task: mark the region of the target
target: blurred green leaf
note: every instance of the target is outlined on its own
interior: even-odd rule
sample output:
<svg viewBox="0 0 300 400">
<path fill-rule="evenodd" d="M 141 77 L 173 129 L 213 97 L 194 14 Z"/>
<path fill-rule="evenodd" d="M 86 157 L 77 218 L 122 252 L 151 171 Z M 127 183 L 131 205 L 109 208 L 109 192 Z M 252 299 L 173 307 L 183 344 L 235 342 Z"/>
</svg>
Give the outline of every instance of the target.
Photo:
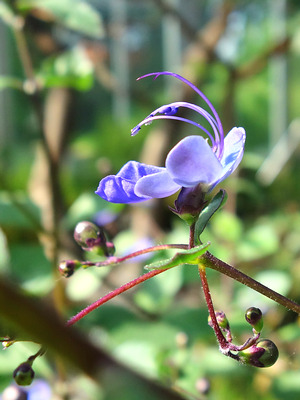
<svg viewBox="0 0 300 400">
<path fill-rule="evenodd" d="M 59 56 L 50 58 L 44 61 L 38 74 L 38 77 L 42 82 L 45 87 L 61 86 L 66 87 L 71 87 L 78 90 L 83 91 L 89 90 L 93 84 L 93 68 L 82 47 L 75 47 L 70 51 L 66 52 Z"/>
<path fill-rule="evenodd" d="M 134 297 L 135 301 L 140 307 L 149 312 L 156 313 L 162 313 L 169 307 L 173 300 L 174 295 L 178 292 L 182 285 L 183 281 L 183 269 L 173 269 L 162 274 L 144 283 L 141 289 L 137 291 Z"/>
<path fill-rule="evenodd" d="M 40 219 L 40 212 L 38 208 L 34 205 L 26 195 L 21 193 L 14 195 L 13 200 L 8 192 L 2 191 L 4 192 L 0 192 L 0 225 L 9 227 L 28 228 L 37 225 Z"/>
<path fill-rule="evenodd" d="M 0 17 L 3 21 L 9 25 L 13 25 L 15 16 L 12 10 L 5 2 L 1 1 L 0 2 Z"/>
<path fill-rule="evenodd" d="M 43 286 L 48 284 L 53 285 L 53 281 L 49 280 L 52 276 L 51 264 L 45 255 L 42 247 L 37 243 L 32 243 L 29 241 L 22 240 L 24 241 L 22 243 L 12 244 L 10 245 L 11 263 L 11 271 L 14 277 L 16 277 L 18 281 L 24 282 L 32 287 L 36 285 L 30 283 L 31 280 L 36 283 L 37 286 L 35 292 L 40 290 L 39 284 L 43 281 Z M 43 279 L 40 282 L 38 278 Z"/>
<path fill-rule="evenodd" d="M 241 220 L 234 214 L 223 210 L 221 213 L 217 214 L 211 222 L 211 227 L 213 234 L 217 237 L 219 241 L 223 241 L 228 244 L 228 242 L 237 243 L 240 239 L 243 232 L 243 228 Z"/>
<path fill-rule="evenodd" d="M 224 205 L 227 199 L 227 195 L 226 191 L 221 189 L 213 198 L 200 214 L 195 226 L 195 239 L 197 243 L 199 243 L 199 239 L 201 234 L 205 228 L 208 222 L 213 215 L 218 209 Z"/>
<path fill-rule="evenodd" d="M 292 282 L 290 277 L 285 272 L 277 270 L 269 270 L 267 271 L 262 271 L 254 276 L 254 279 L 284 296 L 286 296 L 290 290 Z M 245 309 L 252 306 L 260 308 L 263 311 L 267 309 L 271 306 L 276 306 L 275 302 L 269 298 L 262 295 L 251 289 L 247 287 L 241 287 L 238 291 L 237 297 L 239 305 Z"/>
<path fill-rule="evenodd" d="M 101 16 L 94 7 L 84 1 L 78 0 L 19 0 L 18 3 L 19 8 L 26 11 L 35 8 L 40 8 L 52 14 L 57 21 L 68 28 L 96 38 L 100 38 L 103 37 L 103 29 Z"/>
<path fill-rule="evenodd" d="M 111 212 L 116 213 L 120 212 L 124 208 L 124 204 L 115 204 L 109 203 L 104 200 L 99 196 L 95 195 L 96 194 L 92 191 L 88 192 L 83 192 L 73 203 L 70 207 L 67 214 L 65 219 L 67 227 L 71 229 L 74 228 L 77 223 L 84 220 L 93 220 L 93 219 L 99 211 L 111 210 Z"/>
<path fill-rule="evenodd" d="M 21 79 L 9 76 L 0 75 L 0 90 L 2 90 L 8 88 L 16 89 L 24 91 L 23 90 L 23 82 Z M 1 6 L 0 9 L 1 11 Z"/>
<path fill-rule="evenodd" d="M 272 255 L 277 251 L 279 247 L 279 243 L 278 238 L 276 232 L 271 224 L 259 223 L 247 232 L 237 248 L 237 253 L 241 261 L 250 261 Z"/>
<path fill-rule="evenodd" d="M 172 268 L 173 267 L 184 264 L 198 264 L 198 257 L 205 253 L 210 244 L 211 243 L 205 243 L 207 244 L 200 245 L 188 250 L 184 250 L 175 254 L 174 256 L 168 259 L 160 261 L 155 262 L 151 264 L 145 266 L 145 269 L 151 270 L 158 269 Z"/>
<path fill-rule="evenodd" d="M 278 375 L 276 380 L 274 380 L 274 386 L 275 392 L 279 397 L 277 398 L 288 400 L 298 400 L 300 397 L 300 375 L 299 371 L 293 371 L 289 370 L 287 371 L 283 371 Z"/>
<path fill-rule="evenodd" d="M 100 277 L 93 271 L 80 269 L 82 270 L 77 271 L 72 278 L 67 280 L 66 285 L 66 291 L 68 298 L 74 301 L 88 301 L 93 293 L 100 287 L 101 283 Z M 108 272 L 109 270 L 103 268 L 104 272 Z"/>
</svg>

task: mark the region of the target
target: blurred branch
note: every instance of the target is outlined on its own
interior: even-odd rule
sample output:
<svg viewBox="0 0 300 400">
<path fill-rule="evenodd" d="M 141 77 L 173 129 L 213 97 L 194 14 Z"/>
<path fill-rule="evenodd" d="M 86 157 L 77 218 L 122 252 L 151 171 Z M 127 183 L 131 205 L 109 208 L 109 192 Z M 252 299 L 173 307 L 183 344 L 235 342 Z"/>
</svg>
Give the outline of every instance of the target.
<svg viewBox="0 0 300 400">
<path fill-rule="evenodd" d="M 57 316 L 56 312 L 41 301 L 28 297 L 2 277 L 0 280 L 0 314 L 7 321 L 10 326 L 18 331 L 23 333 L 32 340 L 40 343 L 58 356 L 66 360 L 72 365 L 80 370 L 98 382 L 100 378 L 106 378 L 106 374 L 119 373 L 125 374 L 131 379 L 135 379 L 138 384 L 143 385 L 146 391 L 153 394 L 153 398 L 157 399 L 172 400 L 183 400 L 181 396 L 153 381 L 151 381 L 117 362 L 108 355 L 101 349 L 97 347 L 75 329 L 65 326 L 64 322 Z"/>
<path fill-rule="evenodd" d="M 286 53 L 289 49 L 291 42 L 291 40 L 288 36 L 281 41 L 273 45 L 255 59 L 247 63 L 240 67 L 238 67 L 234 70 L 234 74 L 237 79 L 246 79 L 251 77 L 259 72 L 264 68 L 265 68 L 270 58 L 278 54 Z"/>
<path fill-rule="evenodd" d="M 44 127 L 43 99 L 41 97 L 39 90 L 38 83 L 35 78 L 35 74 L 24 31 L 25 20 L 21 17 L 17 17 L 16 22 L 13 26 L 13 31 L 15 36 L 17 48 L 26 79 L 27 79 L 24 85 L 24 90 L 32 104 L 36 117 L 38 125 L 38 130 L 40 134 L 42 145 L 49 171 L 49 184 L 50 188 L 48 196 L 50 197 L 50 203 L 52 219 L 51 226 L 45 226 L 46 230 L 51 231 L 52 237 L 50 248 L 50 253 L 48 250 L 48 255 L 54 265 L 57 264 L 59 241 L 58 227 L 62 208 L 62 198 L 61 189 L 59 181 L 58 165 L 51 151 Z M 45 196 L 44 200 L 48 198 Z"/>
<path fill-rule="evenodd" d="M 163 14 L 169 14 L 178 19 L 179 22 L 184 33 L 189 39 L 194 40 L 194 39 L 197 34 L 197 30 L 190 25 L 183 17 L 179 10 L 167 3 L 163 0 L 152 0 L 157 6 Z"/>
</svg>

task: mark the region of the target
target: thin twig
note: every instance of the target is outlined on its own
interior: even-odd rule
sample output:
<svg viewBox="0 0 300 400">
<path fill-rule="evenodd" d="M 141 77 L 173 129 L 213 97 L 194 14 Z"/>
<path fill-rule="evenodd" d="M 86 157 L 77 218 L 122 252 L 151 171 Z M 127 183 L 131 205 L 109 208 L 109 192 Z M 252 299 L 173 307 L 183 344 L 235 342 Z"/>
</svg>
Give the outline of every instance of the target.
<svg viewBox="0 0 300 400">
<path fill-rule="evenodd" d="M 226 263 L 217 258 L 207 251 L 205 254 L 201 256 L 201 262 L 205 264 L 205 266 L 215 270 L 223 274 L 228 276 L 260 293 L 281 305 L 299 314 L 300 314 L 300 305 L 260 283 L 237 269 Z"/>
</svg>

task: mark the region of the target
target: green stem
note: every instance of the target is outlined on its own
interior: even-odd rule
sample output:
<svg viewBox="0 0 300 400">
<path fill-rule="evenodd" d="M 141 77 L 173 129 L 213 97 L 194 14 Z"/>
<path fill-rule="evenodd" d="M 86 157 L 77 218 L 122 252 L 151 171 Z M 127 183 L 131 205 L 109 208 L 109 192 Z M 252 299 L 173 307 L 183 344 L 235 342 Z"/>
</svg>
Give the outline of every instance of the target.
<svg viewBox="0 0 300 400">
<path fill-rule="evenodd" d="M 297 303 L 283 296 L 271 289 L 262 284 L 240 271 L 228 264 L 222 261 L 211 254 L 211 253 L 207 252 L 201 256 L 201 263 L 207 267 L 215 270 L 225 275 L 230 277 L 243 284 L 249 287 L 274 301 L 283 306 L 299 314 L 300 314 L 300 305 Z"/>
</svg>

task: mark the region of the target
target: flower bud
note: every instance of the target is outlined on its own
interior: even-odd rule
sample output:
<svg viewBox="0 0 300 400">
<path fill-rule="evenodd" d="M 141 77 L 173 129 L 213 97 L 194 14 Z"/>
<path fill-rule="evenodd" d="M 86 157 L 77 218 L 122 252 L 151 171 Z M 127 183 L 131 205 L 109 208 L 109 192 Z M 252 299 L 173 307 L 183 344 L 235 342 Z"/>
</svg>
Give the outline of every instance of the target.
<svg viewBox="0 0 300 400">
<path fill-rule="evenodd" d="M 73 275 L 75 271 L 81 267 L 81 263 L 79 261 L 75 260 L 65 260 L 60 263 L 58 269 L 61 275 L 67 278 L 68 278 Z"/>
<path fill-rule="evenodd" d="M 227 330 L 231 327 L 229 327 L 229 323 L 227 318 L 224 312 L 222 311 L 216 311 L 215 314 L 218 324 L 222 330 Z M 213 327 L 212 324 L 211 320 L 211 316 L 208 317 L 208 322 L 209 326 Z"/>
<path fill-rule="evenodd" d="M 220 312 L 216 312 L 216 316 L 218 324 L 222 329 L 227 330 L 229 329 L 229 322 L 224 312 L 222 311 Z"/>
<path fill-rule="evenodd" d="M 34 378 L 35 374 L 30 362 L 27 361 L 22 363 L 15 369 L 13 373 L 13 377 L 16 383 L 21 386 L 27 386 L 31 384 Z"/>
<path fill-rule="evenodd" d="M 277 361 L 279 354 L 277 346 L 270 340 L 266 339 L 262 339 L 264 340 L 259 340 L 256 344 L 247 349 L 243 350 L 238 353 L 239 359 L 242 363 L 262 368 L 265 367 L 269 367 L 273 365 Z"/>
<path fill-rule="evenodd" d="M 255 333 L 260 333 L 263 327 L 263 322 L 262 313 L 260 309 L 253 307 L 249 307 L 251 308 L 248 308 L 245 314 L 245 318 L 248 323 L 252 326 Z"/>
<path fill-rule="evenodd" d="M 74 231 L 74 238 L 80 247 L 85 248 L 89 248 L 89 246 L 92 242 L 97 240 L 100 233 L 100 231 L 98 227 L 93 223 L 88 221 L 82 221 L 77 224 Z"/>
<path fill-rule="evenodd" d="M 109 256 L 113 255 L 115 250 L 114 246 L 112 242 L 108 242 L 103 230 L 98 227 L 93 223 L 88 221 L 82 221 L 76 225 L 74 232 L 74 238 L 78 244 L 82 247 L 83 250 L 92 252 L 98 255 L 105 256 Z"/>
<path fill-rule="evenodd" d="M 204 193 L 200 184 L 192 188 L 182 188 L 175 203 L 175 209 L 171 208 L 171 210 L 190 225 L 195 222 L 206 203 L 204 199 Z"/>
</svg>

